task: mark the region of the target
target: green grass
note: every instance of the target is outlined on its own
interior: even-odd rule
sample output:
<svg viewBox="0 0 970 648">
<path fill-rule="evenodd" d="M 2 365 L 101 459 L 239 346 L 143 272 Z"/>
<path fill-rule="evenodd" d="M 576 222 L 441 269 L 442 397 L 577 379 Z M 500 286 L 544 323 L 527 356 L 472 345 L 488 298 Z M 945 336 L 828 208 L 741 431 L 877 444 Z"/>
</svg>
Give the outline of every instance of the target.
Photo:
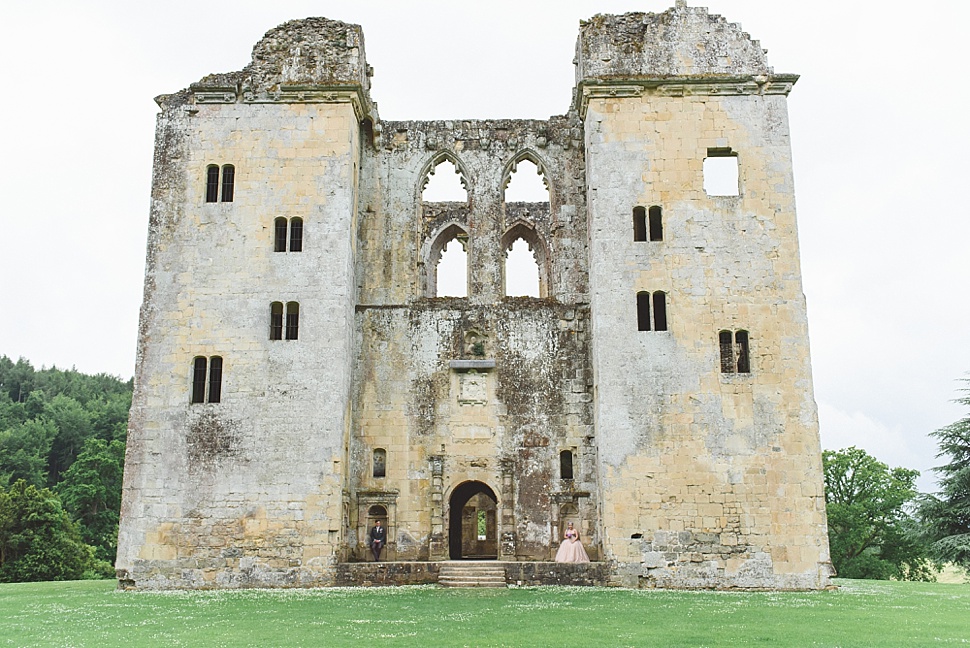
<svg viewBox="0 0 970 648">
<path fill-rule="evenodd" d="M 504 590 L 445 590 L 432 587 L 148 593 L 115 591 L 113 581 L 0 584 L 0 646 L 88 647 L 217 646 L 352 646 L 359 648 L 380 643 L 381 648 L 467 646 L 691 646 L 842 646 L 907 646 L 970 645 L 970 585 L 839 580 L 840 591 L 800 593 L 753 593 L 641 591 L 594 588 L 524 588 Z"/>
</svg>

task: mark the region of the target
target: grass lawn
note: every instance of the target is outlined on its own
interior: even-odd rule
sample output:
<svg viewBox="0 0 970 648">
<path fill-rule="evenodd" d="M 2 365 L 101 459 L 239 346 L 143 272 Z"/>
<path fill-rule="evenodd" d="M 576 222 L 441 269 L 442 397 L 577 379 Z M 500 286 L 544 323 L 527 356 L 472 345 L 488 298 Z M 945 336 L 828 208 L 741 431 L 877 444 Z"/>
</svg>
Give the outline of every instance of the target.
<svg viewBox="0 0 970 648">
<path fill-rule="evenodd" d="M 432 586 L 392 588 L 145 593 L 116 591 L 114 581 L 0 584 L 0 646 L 86 647 L 223 646 L 355 646 L 378 643 L 385 648 L 463 646 L 664 646 L 798 646 L 891 646 L 970 645 L 970 585 L 838 580 L 840 591 L 801 593 L 742 593 L 620 590 L 599 588 L 523 588 L 503 590 L 439 589 Z"/>
</svg>

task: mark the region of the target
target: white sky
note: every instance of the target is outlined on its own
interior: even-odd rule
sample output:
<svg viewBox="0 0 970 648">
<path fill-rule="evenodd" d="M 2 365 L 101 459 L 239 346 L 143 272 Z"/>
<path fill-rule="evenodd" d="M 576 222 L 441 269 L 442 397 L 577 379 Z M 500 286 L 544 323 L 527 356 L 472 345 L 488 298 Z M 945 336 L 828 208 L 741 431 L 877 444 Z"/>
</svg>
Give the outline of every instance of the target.
<svg viewBox="0 0 970 648">
<path fill-rule="evenodd" d="M 398 2 L 370 0 L 157 2 L 10 0 L 0 3 L 0 53 L 6 97 L 0 104 L 0 354 L 91 372 L 132 376 L 146 241 L 156 95 L 180 90 L 208 73 L 242 69 L 261 34 L 285 20 L 319 15 L 363 25 L 369 63 L 375 68 L 373 93 L 384 119 L 485 118 L 542 118 L 566 112 L 573 82 L 572 56 L 579 20 L 600 13 L 665 10 L 674 0 L 560 0 L 554 2 Z M 802 74 L 789 100 L 805 291 L 808 298 L 816 392 L 824 448 L 862 446 L 885 462 L 924 470 L 921 487 L 931 489 L 935 445 L 926 433 L 967 414 L 951 401 L 970 368 L 970 245 L 970 211 L 966 199 L 970 137 L 965 45 L 970 3 L 961 0 L 780 2 L 767 0 L 709 0 L 705 4 L 759 39 L 776 71 Z"/>
</svg>

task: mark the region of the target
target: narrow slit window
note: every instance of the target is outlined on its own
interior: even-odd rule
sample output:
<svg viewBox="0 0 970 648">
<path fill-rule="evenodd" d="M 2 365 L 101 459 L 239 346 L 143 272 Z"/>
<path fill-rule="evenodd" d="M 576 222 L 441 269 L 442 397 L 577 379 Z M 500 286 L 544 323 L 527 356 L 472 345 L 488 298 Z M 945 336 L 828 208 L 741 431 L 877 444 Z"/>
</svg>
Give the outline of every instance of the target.
<svg viewBox="0 0 970 648">
<path fill-rule="evenodd" d="M 207 167 L 206 176 L 206 202 L 218 202 L 219 186 L 219 167 L 215 165 L 211 165 Z"/>
<path fill-rule="evenodd" d="M 663 236 L 662 209 L 658 206 L 651 206 L 649 210 L 649 241 L 663 241 Z"/>
<path fill-rule="evenodd" d="M 386 449 L 378 448 L 373 451 L 373 477 L 378 478 L 383 478 L 386 474 Z"/>
<path fill-rule="evenodd" d="M 274 222 L 274 252 L 285 252 L 287 247 L 287 220 L 282 217 L 277 217 Z"/>
<path fill-rule="evenodd" d="M 289 250 L 292 252 L 301 252 L 303 248 L 303 220 L 300 218 L 293 218 L 290 222 L 290 245 Z"/>
<path fill-rule="evenodd" d="M 286 340 L 294 340 L 298 339 L 299 321 L 299 304 L 296 302 L 288 302 L 286 305 Z"/>
<path fill-rule="evenodd" d="M 657 291 L 653 295 L 654 325 L 654 331 L 667 331 L 666 301 L 666 297 L 665 293 L 661 291 Z"/>
<path fill-rule="evenodd" d="M 720 362 L 721 373 L 734 373 L 735 369 L 734 351 L 732 341 L 732 335 L 730 331 L 722 330 L 719 334 Z"/>
<path fill-rule="evenodd" d="M 647 292 L 637 292 L 637 309 L 638 331 L 651 331 L 650 320 L 650 294 Z"/>
<path fill-rule="evenodd" d="M 230 165 L 224 165 L 222 169 L 222 189 L 221 202 L 233 202 L 234 186 L 234 166 Z"/>
<path fill-rule="evenodd" d="M 642 242 L 647 240 L 646 210 L 642 207 L 635 207 L 633 210 L 633 217 L 634 239 L 635 242 Z"/>
<path fill-rule="evenodd" d="M 201 403 L 205 402 L 207 366 L 207 359 L 204 357 L 196 357 L 193 362 L 193 382 L 191 403 Z"/>
<path fill-rule="evenodd" d="M 272 302 L 271 307 L 270 334 L 270 340 L 281 340 L 283 336 L 283 306 L 282 302 Z"/>
<path fill-rule="evenodd" d="M 221 357 L 217 356 L 213 356 L 210 360 L 209 365 L 209 384 L 208 403 L 219 403 L 221 399 L 222 373 L 222 368 L 223 362 Z"/>
<path fill-rule="evenodd" d="M 735 333 L 735 342 L 737 357 L 737 373 L 750 373 L 749 340 L 747 331 L 740 330 Z"/>
<path fill-rule="evenodd" d="M 573 467 L 573 453 L 569 450 L 564 450 L 560 452 L 560 478 L 566 480 L 571 480 L 574 478 Z"/>
</svg>

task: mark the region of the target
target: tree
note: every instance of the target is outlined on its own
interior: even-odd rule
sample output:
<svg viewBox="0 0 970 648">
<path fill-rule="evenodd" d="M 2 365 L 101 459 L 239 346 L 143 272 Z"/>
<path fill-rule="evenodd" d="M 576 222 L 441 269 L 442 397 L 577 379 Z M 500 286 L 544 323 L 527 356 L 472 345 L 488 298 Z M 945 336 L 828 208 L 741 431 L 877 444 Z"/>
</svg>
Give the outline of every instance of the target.
<svg viewBox="0 0 970 648">
<path fill-rule="evenodd" d="M 85 542 L 95 547 L 96 557 L 104 562 L 112 562 L 116 554 L 125 446 L 121 441 L 107 442 L 101 439 L 93 438 L 86 441 L 80 454 L 63 476 L 63 480 L 57 487 L 65 508 L 76 522 L 81 523 L 81 535 Z"/>
<path fill-rule="evenodd" d="M 40 489 L 21 480 L 6 490 L 0 488 L 0 582 L 17 582 L 79 579 L 94 566 L 93 549 L 82 541 L 78 526 L 72 522 L 57 496 L 46 488 Z"/>
<path fill-rule="evenodd" d="M 823 451 L 823 460 L 831 558 L 838 573 L 841 577 L 910 580 L 934 580 L 933 567 L 928 557 L 926 545 L 919 536 L 917 522 L 907 511 L 918 495 L 914 485 L 919 471 L 898 467 L 892 469 L 860 449 L 851 447 L 837 451 Z"/>
<path fill-rule="evenodd" d="M 930 552 L 938 561 L 955 563 L 970 570 L 970 415 L 956 422 L 931 433 L 937 440 L 940 451 L 937 458 L 949 457 L 949 463 L 934 470 L 940 475 L 939 484 L 942 490 L 936 495 L 925 496 L 921 502 L 920 515 L 928 536 L 932 542 Z M 963 389 L 968 395 L 954 401 L 970 407 L 970 389 Z"/>
<path fill-rule="evenodd" d="M 22 479 L 33 485 L 41 487 L 46 485 L 48 476 L 48 458 L 57 429 L 53 424 L 45 420 L 31 419 L 0 432 L 0 489 Z"/>
</svg>

